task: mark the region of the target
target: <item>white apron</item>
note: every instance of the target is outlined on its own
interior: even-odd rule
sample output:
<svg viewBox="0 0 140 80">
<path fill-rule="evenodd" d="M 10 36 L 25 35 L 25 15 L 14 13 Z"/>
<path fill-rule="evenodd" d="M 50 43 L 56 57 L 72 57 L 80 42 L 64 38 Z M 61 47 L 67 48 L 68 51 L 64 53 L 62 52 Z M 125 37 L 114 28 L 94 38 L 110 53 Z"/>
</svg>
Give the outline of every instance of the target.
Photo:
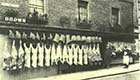
<svg viewBox="0 0 140 80">
<path fill-rule="evenodd" d="M 125 54 L 129 54 L 126 52 L 124 52 L 123 59 L 123 64 L 127 64 L 128 66 L 129 62 L 129 56 Z"/>
</svg>

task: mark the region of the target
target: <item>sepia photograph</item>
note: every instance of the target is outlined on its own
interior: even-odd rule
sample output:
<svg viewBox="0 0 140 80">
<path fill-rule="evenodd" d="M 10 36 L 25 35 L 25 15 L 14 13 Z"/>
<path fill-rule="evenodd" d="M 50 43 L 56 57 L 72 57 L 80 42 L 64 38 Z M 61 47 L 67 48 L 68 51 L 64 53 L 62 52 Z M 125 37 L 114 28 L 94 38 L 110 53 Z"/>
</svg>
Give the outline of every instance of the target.
<svg viewBox="0 0 140 80">
<path fill-rule="evenodd" d="M 0 0 L 0 80 L 140 80 L 140 0 Z"/>
</svg>

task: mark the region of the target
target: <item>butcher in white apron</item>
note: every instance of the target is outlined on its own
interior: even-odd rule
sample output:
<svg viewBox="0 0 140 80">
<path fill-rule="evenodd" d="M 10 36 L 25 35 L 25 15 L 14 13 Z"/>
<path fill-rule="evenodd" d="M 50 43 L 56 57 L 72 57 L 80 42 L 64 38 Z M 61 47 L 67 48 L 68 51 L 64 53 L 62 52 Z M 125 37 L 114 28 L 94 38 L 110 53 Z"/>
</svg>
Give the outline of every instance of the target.
<svg viewBox="0 0 140 80">
<path fill-rule="evenodd" d="M 31 44 L 28 45 L 28 47 L 26 43 L 24 43 L 25 55 L 25 62 L 24 66 L 28 68 L 31 68 L 31 55 L 30 57 L 31 53 Z"/>
<path fill-rule="evenodd" d="M 123 68 L 128 68 L 129 66 L 129 60 L 130 62 L 129 57 L 129 51 L 125 45 L 125 47 L 123 53 L 124 53 L 123 56 L 123 64 L 126 66 Z"/>
<path fill-rule="evenodd" d="M 38 43 L 38 47 L 39 53 L 38 58 L 39 56 L 39 61 L 38 65 L 41 67 L 43 67 L 44 54 L 44 45 L 45 44 L 41 43 L 42 44 Z"/>
<path fill-rule="evenodd" d="M 51 45 L 46 45 L 45 50 L 45 64 L 48 68 L 50 65 L 51 53 Z"/>
</svg>

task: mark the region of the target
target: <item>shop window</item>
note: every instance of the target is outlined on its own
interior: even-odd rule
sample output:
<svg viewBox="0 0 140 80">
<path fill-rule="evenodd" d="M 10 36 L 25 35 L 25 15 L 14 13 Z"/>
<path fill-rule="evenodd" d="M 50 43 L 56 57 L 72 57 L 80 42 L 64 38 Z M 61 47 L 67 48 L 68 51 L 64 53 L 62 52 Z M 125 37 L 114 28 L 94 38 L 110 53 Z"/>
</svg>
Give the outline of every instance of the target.
<svg viewBox="0 0 140 80">
<path fill-rule="evenodd" d="M 78 0 L 78 21 L 81 22 L 88 20 L 88 11 L 87 7 L 88 5 L 88 1 Z"/>
<path fill-rule="evenodd" d="M 112 17 L 111 15 L 112 25 L 120 24 L 119 23 L 119 8 L 112 8 Z"/>
<path fill-rule="evenodd" d="M 33 12 L 35 10 L 41 14 L 45 13 L 44 12 L 44 0 L 29 0 L 30 8 L 30 12 Z"/>
</svg>

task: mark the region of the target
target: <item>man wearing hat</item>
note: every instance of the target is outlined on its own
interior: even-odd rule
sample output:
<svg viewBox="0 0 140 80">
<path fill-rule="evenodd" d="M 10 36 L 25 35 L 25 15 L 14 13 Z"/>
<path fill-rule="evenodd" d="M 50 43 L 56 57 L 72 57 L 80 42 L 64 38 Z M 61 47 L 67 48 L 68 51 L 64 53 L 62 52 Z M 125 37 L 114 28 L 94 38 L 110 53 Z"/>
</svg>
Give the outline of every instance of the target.
<svg viewBox="0 0 140 80">
<path fill-rule="evenodd" d="M 103 68 L 109 68 L 110 66 L 111 57 L 113 50 L 111 45 L 107 45 L 106 50 L 105 48 L 105 52 L 103 58 L 104 56 L 103 60 L 104 58 L 103 63 Z"/>
</svg>

